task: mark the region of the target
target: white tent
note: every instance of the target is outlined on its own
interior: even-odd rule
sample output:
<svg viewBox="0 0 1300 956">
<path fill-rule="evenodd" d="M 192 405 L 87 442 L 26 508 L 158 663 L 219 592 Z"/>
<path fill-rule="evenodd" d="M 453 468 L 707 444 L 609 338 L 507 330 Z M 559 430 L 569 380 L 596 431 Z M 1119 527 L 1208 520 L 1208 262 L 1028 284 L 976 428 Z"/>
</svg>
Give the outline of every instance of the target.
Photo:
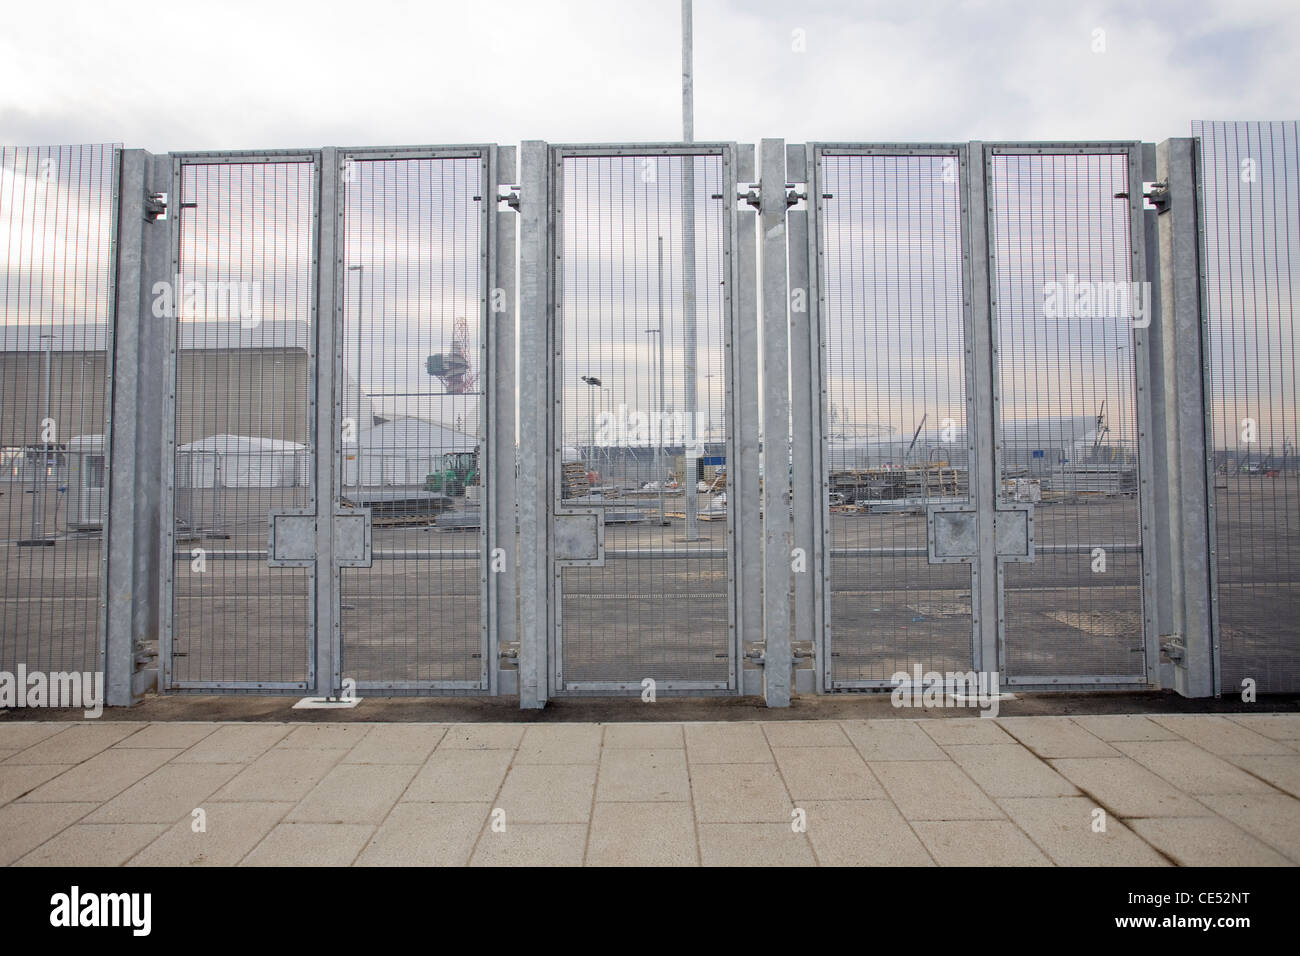
<svg viewBox="0 0 1300 956">
<path fill-rule="evenodd" d="M 403 417 L 373 427 L 359 434 L 359 443 L 343 443 L 344 484 L 350 486 L 402 486 L 423 484 L 428 474 L 436 470 L 445 454 L 473 452 L 478 446 L 477 438 L 443 425 L 412 417 Z"/>
<path fill-rule="evenodd" d="M 221 434 L 211 436 L 180 446 L 177 451 L 176 478 L 178 486 L 186 488 L 241 487 L 292 487 L 299 483 L 299 475 L 304 469 L 300 463 L 310 455 L 303 444 L 259 437 Z"/>
</svg>

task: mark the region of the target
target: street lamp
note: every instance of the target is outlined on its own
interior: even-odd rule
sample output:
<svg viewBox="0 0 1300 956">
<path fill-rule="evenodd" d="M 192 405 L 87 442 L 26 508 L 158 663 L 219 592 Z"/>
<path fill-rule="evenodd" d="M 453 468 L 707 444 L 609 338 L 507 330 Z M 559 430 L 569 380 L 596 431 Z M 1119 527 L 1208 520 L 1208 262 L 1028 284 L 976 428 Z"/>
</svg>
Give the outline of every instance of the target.
<svg viewBox="0 0 1300 956">
<path fill-rule="evenodd" d="M 596 392 L 602 385 L 601 380 L 594 376 L 581 376 L 581 380 L 593 388 L 589 393 L 589 429 L 590 441 L 588 459 L 593 461 L 595 454 L 595 419 L 594 404 Z"/>
</svg>

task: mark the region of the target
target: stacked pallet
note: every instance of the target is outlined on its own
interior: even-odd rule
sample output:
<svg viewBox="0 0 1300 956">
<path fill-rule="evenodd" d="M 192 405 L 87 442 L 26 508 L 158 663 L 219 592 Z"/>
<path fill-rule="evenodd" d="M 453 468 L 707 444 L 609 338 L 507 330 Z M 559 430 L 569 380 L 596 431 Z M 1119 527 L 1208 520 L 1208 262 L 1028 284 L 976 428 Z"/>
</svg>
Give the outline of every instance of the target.
<svg viewBox="0 0 1300 956">
<path fill-rule="evenodd" d="M 587 496 L 591 490 L 590 482 L 585 462 L 568 462 L 563 465 L 563 498 L 573 498 Z"/>
</svg>

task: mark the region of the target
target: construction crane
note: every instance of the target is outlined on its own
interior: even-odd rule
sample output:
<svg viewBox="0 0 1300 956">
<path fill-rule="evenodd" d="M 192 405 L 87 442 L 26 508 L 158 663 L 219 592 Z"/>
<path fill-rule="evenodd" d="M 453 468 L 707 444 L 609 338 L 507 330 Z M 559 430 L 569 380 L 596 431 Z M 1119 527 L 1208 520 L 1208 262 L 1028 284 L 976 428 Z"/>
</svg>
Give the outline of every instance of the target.
<svg viewBox="0 0 1300 956">
<path fill-rule="evenodd" d="M 447 394 L 472 394 L 476 387 L 476 376 L 471 370 L 468 341 L 468 326 L 465 317 L 458 317 L 454 324 L 452 347 L 450 352 L 438 353 L 426 357 L 426 371 L 443 382 Z"/>
</svg>

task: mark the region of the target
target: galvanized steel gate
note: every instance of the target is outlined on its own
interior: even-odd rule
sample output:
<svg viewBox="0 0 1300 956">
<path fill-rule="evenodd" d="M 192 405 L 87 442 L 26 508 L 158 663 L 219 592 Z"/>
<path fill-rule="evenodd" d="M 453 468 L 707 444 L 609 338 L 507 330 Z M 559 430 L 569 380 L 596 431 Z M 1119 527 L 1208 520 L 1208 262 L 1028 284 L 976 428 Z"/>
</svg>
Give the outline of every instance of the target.
<svg viewBox="0 0 1300 956">
<path fill-rule="evenodd" d="M 525 704 L 564 694 L 739 693 L 743 682 L 738 567 L 742 539 L 757 544 L 757 504 L 750 485 L 757 461 L 753 337 L 740 339 L 745 245 L 737 239 L 736 186 L 740 162 L 752 164 L 752 150 L 729 145 L 575 147 L 530 143 L 524 145 L 521 436 L 522 625 L 521 679 Z M 754 282 L 752 213 L 748 221 L 748 282 Z M 736 414 L 747 396 L 749 417 Z"/>
<path fill-rule="evenodd" d="M 805 631 L 816 645 L 818 688 L 841 691 L 895 686 L 894 675 L 997 670 L 1004 684 L 1023 686 L 1130 686 L 1154 681 L 1156 628 L 1143 592 L 1151 587 L 1150 489 L 1140 464 L 1149 457 L 1146 334 L 1150 302 L 1141 298 L 1147 267 L 1143 210 L 1142 146 L 1133 143 L 1001 145 L 816 145 L 791 156 L 810 170 L 808 226 L 792 230 L 791 270 L 809 281 L 808 374 L 792 379 L 821 446 L 802 485 L 818 496 L 802 517 L 796 503 L 796 541 L 823 542 L 803 606 L 812 609 Z M 1112 293 L 1103 308 L 1081 309 L 1082 289 Z"/>
<path fill-rule="evenodd" d="M 513 497 L 512 284 L 513 230 L 498 229 L 497 184 L 512 176 L 513 150 L 486 146 L 173 155 L 172 216 L 174 301 L 161 309 L 169 345 L 164 464 L 163 555 L 162 688 L 177 691 L 275 692 L 492 693 L 498 690 L 495 637 L 513 630 L 513 533 L 496 534 L 501 504 Z"/>
</svg>

